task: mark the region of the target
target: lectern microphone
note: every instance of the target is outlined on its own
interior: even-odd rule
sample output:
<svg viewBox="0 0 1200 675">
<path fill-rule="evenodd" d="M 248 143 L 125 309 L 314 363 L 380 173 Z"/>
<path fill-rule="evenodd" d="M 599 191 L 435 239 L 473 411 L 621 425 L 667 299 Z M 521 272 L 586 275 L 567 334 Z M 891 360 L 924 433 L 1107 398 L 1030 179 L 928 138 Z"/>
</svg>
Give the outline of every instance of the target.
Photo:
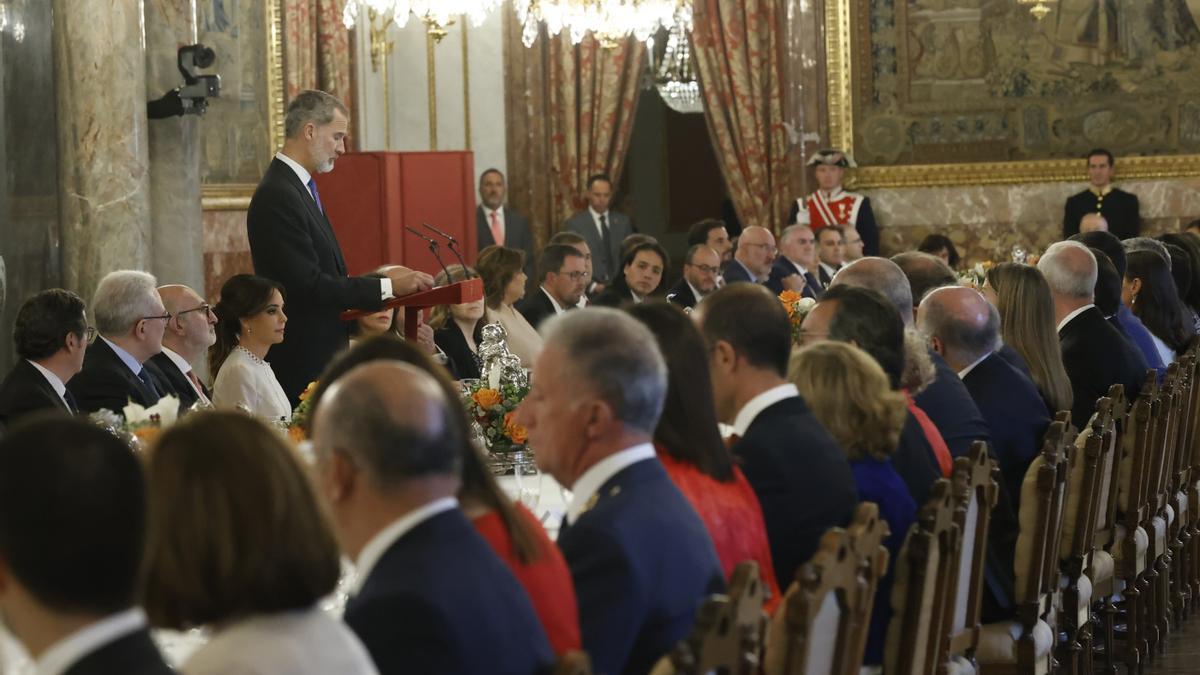
<svg viewBox="0 0 1200 675">
<path fill-rule="evenodd" d="M 433 226 L 426 222 L 422 222 L 423 226 L 446 239 L 448 248 L 452 251 L 459 261 L 463 269 L 465 279 L 472 278 L 472 274 L 465 261 L 464 257 L 459 249 L 458 240 L 451 235 Z"/>
<path fill-rule="evenodd" d="M 428 243 L 431 252 L 441 267 L 446 276 L 447 284 L 452 282 L 451 276 L 444 262 L 440 257 L 438 250 L 439 246 L 438 242 L 418 230 L 407 225 L 404 225 L 404 229 L 424 240 Z"/>
</svg>

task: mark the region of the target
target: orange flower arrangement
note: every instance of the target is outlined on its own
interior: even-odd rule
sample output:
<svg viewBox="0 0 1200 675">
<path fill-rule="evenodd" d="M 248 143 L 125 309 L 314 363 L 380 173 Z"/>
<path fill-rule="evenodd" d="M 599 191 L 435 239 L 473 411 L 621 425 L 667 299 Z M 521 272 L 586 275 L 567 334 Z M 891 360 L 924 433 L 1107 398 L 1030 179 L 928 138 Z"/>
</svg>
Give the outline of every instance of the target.
<svg viewBox="0 0 1200 675">
<path fill-rule="evenodd" d="M 508 412 L 504 418 L 504 426 L 505 432 L 514 443 L 523 444 L 527 442 L 528 438 L 528 433 L 526 428 L 522 425 L 516 423 L 514 418 L 515 412 Z"/>
<path fill-rule="evenodd" d="M 311 404 L 311 399 L 318 386 L 318 381 L 311 381 L 299 395 L 299 402 L 293 412 L 287 428 L 289 438 L 298 443 L 307 439 Z"/>
<path fill-rule="evenodd" d="M 800 329 L 805 318 L 816 304 L 814 299 L 804 297 L 801 293 L 791 290 L 784 290 L 778 296 L 787 313 L 792 330 L 793 343 L 798 345 L 800 341 Z"/>
<path fill-rule="evenodd" d="M 528 430 L 515 422 L 515 411 L 528 392 L 528 385 L 501 382 L 500 386 L 496 388 L 489 387 L 482 381 L 475 380 L 470 382 L 462 394 L 462 401 L 470 417 L 478 424 L 488 451 L 493 454 L 501 454 L 524 451 L 528 438 Z"/>
<path fill-rule="evenodd" d="M 502 402 L 503 398 L 500 392 L 494 389 L 488 388 L 481 388 L 473 393 L 471 397 L 477 405 L 484 409 L 489 409 Z"/>
</svg>

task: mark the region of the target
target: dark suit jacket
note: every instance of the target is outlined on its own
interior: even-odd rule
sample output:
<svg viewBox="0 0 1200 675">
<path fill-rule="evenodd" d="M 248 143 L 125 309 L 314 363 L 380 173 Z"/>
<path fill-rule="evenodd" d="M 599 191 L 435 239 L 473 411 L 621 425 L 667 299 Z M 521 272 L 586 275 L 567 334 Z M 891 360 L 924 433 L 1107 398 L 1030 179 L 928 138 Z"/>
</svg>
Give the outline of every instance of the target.
<svg viewBox="0 0 1200 675">
<path fill-rule="evenodd" d="M 827 288 L 832 281 L 833 275 L 829 272 L 819 263 L 816 265 L 818 273 L 818 279 L 822 288 Z M 840 266 L 834 270 L 834 274 L 842 268 Z"/>
<path fill-rule="evenodd" d="M 784 291 L 783 280 L 789 276 L 800 274 L 794 264 L 781 254 L 773 264 L 766 285 L 776 296 Z M 817 277 L 809 270 L 804 275 L 806 284 L 801 296 L 818 300 L 823 290 L 823 287 Z"/>
<path fill-rule="evenodd" d="M 170 390 L 163 382 L 165 376 L 149 361 L 143 364 L 156 385 L 157 391 L 150 391 L 103 339 L 98 337 L 87 349 L 81 372 L 72 377 L 67 386 L 82 412 L 94 412 L 103 408 L 119 414 L 130 401 L 149 407 Z"/>
<path fill-rule="evenodd" d="M 123 675 L 170 675 L 175 672 L 167 665 L 147 630 L 141 629 L 99 647 L 81 658 L 64 671 L 63 675 L 113 675 L 119 673 Z"/>
<path fill-rule="evenodd" d="M 564 224 L 563 229 L 575 232 L 583 236 L 588 244 L 593 260 L 593 275 L 596 282 L 607 283 L 621 274 L 620 244 L 625 238 L 634 232 L 631 221 L 626 215 L 610 209 L 606 215 L 609 229 L 609 245 L 605 246 L 590 211 L 586 209 L 571 216 Z"/>
<path fill-rule="evenodd" d="M 365 581 L 360 592 L 348 601 L 344 620 L 361 639 L 381 673 L 496 674 L 526 675 L 537 672 L 553 661 L 551 648 L 526 592 L 507 567 L 457 508 L 430 517 L 401 537 L 384 553 Z"/>
<path fill-rule="evenodd" d="M 292 168 L 277 158 L 268 167 L 251 200 L 247 217 L 247 228 L 255 274 L 280 282 L 286 291 L 287 335 L 283 343 L 273 346 L 268 357 L 277 378 L 294 405 L 306 385 L 316 379 L 333 356 L 348 345 L 348 325 L 340 320 L 339 313 L 346 309 L 378 310 L 382 304 L 380 279 L 365 277 L 348 277 L 344 258 L 332 227 Z"/>
<path fill-rule="evenodd" d="M 724 589 L 724 577 L 706 527 L 656 458 L 650 458 L 626 467 L 600 486 L 594 505 L 561 531 L 557 541 L 570 569 L 577 594 L 583 647 L 593 659 L 593 672 L 614 675 L 620 673 L 643 674 L 691 630 L 698 607 L 706 596 Z"/>
<path fill-rule="evenodd" d="M 535 279 L 534 268 L 535 259 L 534 240 L 530 226 L 526 217 L 508 206 L 504 206 L 502 210 L 504 215 L 505 238 L 504 247 L 522 250 L 525 254 L 524 271 L 531 282 Z M 480 251 L 496 243 L 492 235 L 483 204 L 479 204 L 476 209 L 477 235 L 477 247 Z"/>
<path fill-rule="evenodd" d="M 848 462 L 840 447 L 814 417 L 801 397 L 793 397 L 778 402 L 763 410 L 731 449 L 758 498 L 762 509 L 777 578 L 784 589 L 795 578 L 796 570 L 813 555 L 820 539 L 829 528 L 845 526 L 858 502 L 856 485 Z"/>
<path fill-rule="evenodd" d="M 927 502 L 933 485 L 942 475 L 932 448 L 920 424 L 911 412 L 908 412 L 896 451 L 892 454 L 891 463 L 896 472 L 904 482 L 915 503 L 923 505 Z"/>
<path fill-rule="evenodd" d="M 1139 202 L 1136 195 L 1115 188 L 1101 200 L 1088 188 L 1068 198 L 1064 208 L 1063 235 L 1064 239 L 1078 233 L 1083 216 L 1092 213 L 1100 212 L 1108 223 L 1110 232 L 1122 240 L 1138 236 L 1140 232 Z"/>
<path fill-rule="evenodd" d="M 555 307 L 547 293 L 539 286 L 526 294 L 525 298 L 516 305 L 516 309 L 521 313 L 531 326 L 537 329 L 542 321 L 549 317 L 556 315 Z"/>
<path fill-rule="evenodd" d="M 186 375 L 171 359 L 167 354 L 161 352 L 151 357 L 150 361 L 164 377 L 163 383 L 171 390 L 163 393 L 174 393 L 180 400 L 180 409 L 184 410 L 195 404 L 199 398 Z M 201 388 L 211 401 L 211 393 L 201 382 Z"/>
<path fill-rule="evenodd" d="M 1138 394 L 1146 374 L 1139 365 L 1141 361 L 1135 347 L 1118 330 L 1108 323 L 1098 309 L 1091 307 L 1071 320 L 1059 333 L 1064 365 L 1072 384 L 1073 394 L 1072 422 L 1080 429 L 1085 425 L 1094 411 L 1096 400 L 1106 395 L 1112 384 L 1124 384 L 1126 399 L 1132 402 Z"/>
<path fill-rule="evenodd" d="M 0 384 L 0 422 L 7 426 L 26 414 L 41 410 L 58 410 L 68 413 L 72 412 L 44 376 L 28 360 L 21 358 Z"/>
<path fill-rule="evenodd" d="M 756 280 L 751 278 L 749 271 L 736 259 L 731 259 L 725 266 L 723 272 L 723 277 L 726 284 L 738 282 L 745 282 L 756 283 Z"/>
<path fill-rule="evenodd" d="M 688 284 L 686 279 L 681 278 L 679 282 L 668 291 L 666 297 L 668 301 L 686 309 L 694 308 L 698 302 L 698 300 Z"/>
<path fill-rule="evenodd" d="M 990 441 L 987 423 L 959 377 L 936 352 L 929 351 L 936 368 L 936 378 L 928 387 L 914 398 L 918 406 L 925 411 L 941 433 L 953 457 L 965 456 L 973 442 L 977 440 Z"/>
</svg>

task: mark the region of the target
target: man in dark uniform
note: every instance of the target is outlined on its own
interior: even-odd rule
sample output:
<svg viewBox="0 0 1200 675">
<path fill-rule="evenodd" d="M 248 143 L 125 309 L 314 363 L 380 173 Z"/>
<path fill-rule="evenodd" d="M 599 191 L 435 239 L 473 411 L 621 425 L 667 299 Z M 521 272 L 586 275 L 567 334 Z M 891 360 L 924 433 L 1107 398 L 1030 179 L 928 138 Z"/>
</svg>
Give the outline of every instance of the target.
<svg viewBox="0 0 1200 675">
<path fill-rule="evenodd" d="M 1122 240 L 1138 236 L 1140 232 L 1139 202 L 1137 196 L 1112 186 L 1114 171 L 1114 157 L 1108 150 L 1101 148 L 1091 151 L 1086 158 L 1090 184 L 1087 189 L 1069 198 L 1066 202 L 1063 225 L 1063 239 L 1068 238 L 1079 232 L 1081 221 L 1086 214 L 1100 213 L 1108 224 L 1109 231 Z"/>
</svg>

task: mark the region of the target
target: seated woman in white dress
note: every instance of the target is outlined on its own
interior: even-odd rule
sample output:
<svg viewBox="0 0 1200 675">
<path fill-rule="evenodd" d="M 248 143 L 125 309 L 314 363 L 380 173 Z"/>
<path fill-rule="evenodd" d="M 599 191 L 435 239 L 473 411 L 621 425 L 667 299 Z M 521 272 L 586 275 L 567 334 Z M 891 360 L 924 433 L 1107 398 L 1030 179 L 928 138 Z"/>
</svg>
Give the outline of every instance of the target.
<svg viewBox="0 0 1200 675">
<path fill-rule="evenodd" d="M 485 300 L 489 321 L 498 321 L 504 328 L 507 335 L 507 346 L 512 353 L 519 357 L 525 367 L 530 369 L 542 348 L 542 338 L 535 329 L 514 306 L 524 295 L 527 276 L 524 272 L 524 251 L 498 246 L 489 246 L 481 251 L 476 262 L 476 269 L 484 281 Z"/>
<path fill-rule="evenodd" d="M 292 409 L 288 398 L 265 359 L 270 347 L 283 341 L 286 322 L 282 287 L 273 281 L 253 275 L 241 274 L 231 277 L 222 287 L 219 301 L 213 308 L 219 321 L 215 326 L 217 338 L 209 353 L 210 368 L 216 373 L 213 389 L 213 403 L 217 408 L 240 409 L 268 422 L 277 423 L 290 421 Z"/>
<path fill-rule="evenodd" d="M 142 604 L 153 626 L 181 630 L 204 626 L 212 629 L 211 639 L 188 658 L 181 669 L 185 675 L 286 673 L 290 675 L 374 675 L 378 672 L 361 642 L 348 627 L 320 606 L 323 599 L 334 593 L 340 574 L 340 550 L 308 476 L 288 443 L 261 422 L 234 412 L 206 411 L 189 415 L 163 433 L 155 447 L 147 469 L 148 512 Z"/>
</svg>

